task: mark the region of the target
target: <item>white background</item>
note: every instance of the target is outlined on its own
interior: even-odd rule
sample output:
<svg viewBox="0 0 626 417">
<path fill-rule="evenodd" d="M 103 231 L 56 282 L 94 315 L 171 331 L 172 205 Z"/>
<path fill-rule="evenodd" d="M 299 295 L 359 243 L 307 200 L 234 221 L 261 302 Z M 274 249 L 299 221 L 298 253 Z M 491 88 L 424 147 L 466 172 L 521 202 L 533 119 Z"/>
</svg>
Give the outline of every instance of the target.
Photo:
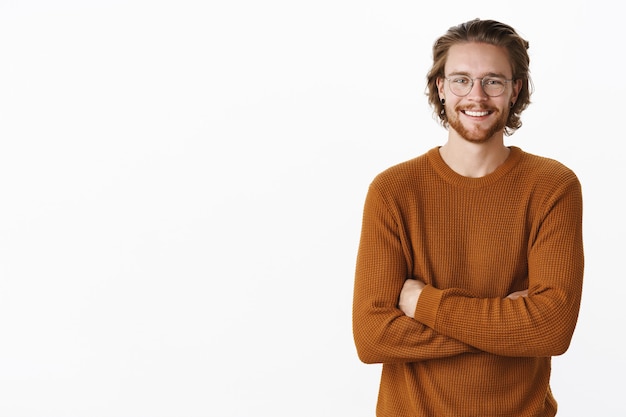
<svg viewBox="0 0 626 417">
<path fill-rule="evenodd" d="M 499 19 L 514 26 L 530 42 L 531 65 L 536 91 L 521 128 L 506 143 L 565 162 L 581 177 L 585 200 L 586 281 L 580 320 L 569 352 L 554 360 L 553 389 L 563 417 L 624 417 L 624 283 L 624 156 L 618 151 L 623 143 L 623 20 L 616 1 L 500 1 L 495 3 L 331 0 L 306 1 L 94 0 L 33 1 L 0 0 L 0 417 L 173 416 L 374 416 L 380 366 L 359 363 L 351 335 L 351 303 L 354 267 L 364 197 L 369 182 L 379 171 L 444 143 L 447 132 L 433 120 L 424 92 L 433 41 L 451 26 L 476 17 Z"/>
</svg>

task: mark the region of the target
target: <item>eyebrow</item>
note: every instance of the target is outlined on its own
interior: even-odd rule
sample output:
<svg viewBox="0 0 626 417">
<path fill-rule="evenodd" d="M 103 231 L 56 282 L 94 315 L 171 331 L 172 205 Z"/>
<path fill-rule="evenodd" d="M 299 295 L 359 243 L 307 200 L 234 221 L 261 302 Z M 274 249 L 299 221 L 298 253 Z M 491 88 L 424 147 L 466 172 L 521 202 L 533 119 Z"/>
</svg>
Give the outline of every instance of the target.
<svg viewBox="0 0 626 417">
<path fill-rule="evenodd" d="M 506 79 L 508 78 L 505 75 L 501 73 L 490 72 L 484 74 L 480 77 L 475 77 L 477 78 L 492 77 L 496 77 Z M 463 71 L 456 71 L 448 74 L 447 76 L 457 75 L 461 75 L 466 76 L 472 79 L 471 75 L 467 72 Z"/>
</svg>

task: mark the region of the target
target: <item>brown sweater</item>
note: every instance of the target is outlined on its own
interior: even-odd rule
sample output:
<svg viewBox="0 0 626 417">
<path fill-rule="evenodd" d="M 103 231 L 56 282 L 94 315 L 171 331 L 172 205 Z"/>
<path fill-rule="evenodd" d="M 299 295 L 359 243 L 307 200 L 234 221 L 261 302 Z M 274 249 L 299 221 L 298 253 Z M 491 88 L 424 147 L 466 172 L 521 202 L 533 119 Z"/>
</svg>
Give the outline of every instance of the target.
<svg viewBox="0 0 626 417">
<path fill-rule="evenodd" d="M 549 387 L 551 357 L 567 351 L 577 321 L 583 281 L 582 199 L 579 181 L 572 171 L 557 161 L 529 154 L 513 146 L 508 159 L 491 174 L 478 179 L 459 176 L 445 164 L 436 148 L 419 157 L 392 167 L 378 175 L 370 186 L 365 203 L 360 244 L 357 259 L 353 306 L 353 332 L 359 357 L 364 363 L 383 363 L 377 410 L 377 417 L 548 417 L 555 416 L 557 406 Z M 406 278 L 420 279 L 427 284 L 418 301 L 414 319 L 407 317 L 397 306 L 400 291 Z M 509 293 L 529 288 L 529 297 L 515 300 L 507 299 Z"/>
</svg>

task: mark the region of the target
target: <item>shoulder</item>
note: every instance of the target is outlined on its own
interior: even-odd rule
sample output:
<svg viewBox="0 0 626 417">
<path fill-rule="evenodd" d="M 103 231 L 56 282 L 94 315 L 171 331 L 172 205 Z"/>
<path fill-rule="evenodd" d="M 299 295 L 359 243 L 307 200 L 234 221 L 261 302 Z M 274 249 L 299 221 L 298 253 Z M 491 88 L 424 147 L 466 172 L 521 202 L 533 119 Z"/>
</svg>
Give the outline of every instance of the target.
<svg viewBox="0 0 626 417">
<path fill-rule="evenodd" d="M 561 196 L 570 194 L 578 195 L 582 194 L 580 181 L 574 171 L 560 161 L 548 157 L 536 155 L 519 150 L 521 157 L 519 162 L 516 168 L 518 180 L 517 184 L 530 191 L 537 197 L 543 196 L 542 199 L 546 201 L 557 199 Z"/>
<path fill-rule="evenodd" d="M 426 179 L 432 171 L 432 167 L 429 161 L 428 155 L 432 150 L 419 156 L 392 166 L 384 170 L 374 177 L 371 186 L 383 190 L 392 190 L 418 184 Z"/>
<path fill-rule="evenodd" d="M 519 148 L 515 148 L 521 155 L 519 167 L 529 178 L 533 178 L 536 180 L 540 180 L 559 183 L 564 182 L 578 182 L 578 179 L 574 171 L 560 161 L 551 158 L 530 153 L 523 151 Z"/>
</svg>

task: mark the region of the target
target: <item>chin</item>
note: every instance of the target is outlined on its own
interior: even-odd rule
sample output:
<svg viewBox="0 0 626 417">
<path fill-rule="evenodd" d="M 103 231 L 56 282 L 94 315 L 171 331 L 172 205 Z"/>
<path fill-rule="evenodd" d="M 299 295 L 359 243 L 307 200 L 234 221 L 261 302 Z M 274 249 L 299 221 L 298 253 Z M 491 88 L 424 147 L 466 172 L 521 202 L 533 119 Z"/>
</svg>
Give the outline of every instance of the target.
<svg viewBox="0 0 626 417">
<path fill-rule="evenodd" d="M 480 144 L 488 142 L 500 132 L 504 129 L 506 123 L 496 123 L 486 129 L 476 129 L 471 131 L 465 128 L 462 124 L 457 121 L 454 122 L 450 122 L 450 127 L 456 131 L 462 138 L 471 143 Z"/>
<path fill-rule="evenodd" d="M 466 132 L 459 132 L 460 136 L 465 140 L 471 143 L 473 143 L 480 144 L 489 142 L 494 136 L 494 132 L 489 132 L 489 134 L 482 134 L 478 133 L 474 134 L 469 134 Z"/>
</svg>

